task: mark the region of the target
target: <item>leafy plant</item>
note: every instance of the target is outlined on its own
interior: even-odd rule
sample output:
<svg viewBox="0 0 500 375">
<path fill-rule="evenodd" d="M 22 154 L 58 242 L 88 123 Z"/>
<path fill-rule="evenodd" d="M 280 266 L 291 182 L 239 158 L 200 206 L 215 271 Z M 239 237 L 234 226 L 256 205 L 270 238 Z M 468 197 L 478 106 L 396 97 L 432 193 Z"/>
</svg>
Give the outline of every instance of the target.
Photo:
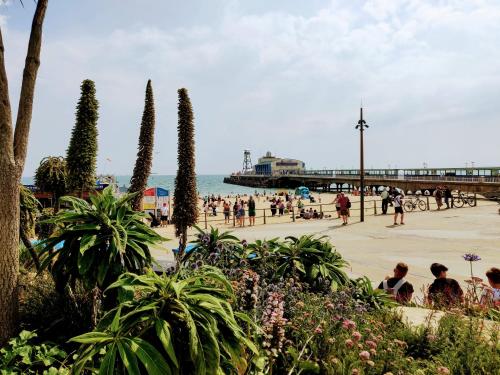
<svg viewBox="0 0 500 375">
<path fill-rule="evenodd" d="M 194 122 L 194 117 L 191 103 L 187 89 L 183 88 L 178 90 L 178 169 L 175 181 L 174 198 L 175 203 L 172 216 L 172 222 L 174 223 L 176 236 L 179 237 L 179 241 L 178 264 L 182 258 L 187 244 L 187 228 L 196 224 L 198 217 L 198 209 L 197 205 L 198 199 L 196 184 L 195 161 Z"/>
<path fill-rule="evenodd" d="M 370 280 L 365 276 L 351 281 L 353 286 L 353 297 L 357 300 L 364 303 L 374 309 L 381 309 L 389 307 L 397 306 L 397 302 L 388 294 L 384 290 L 378 289 L 374 289 Z"/>
<path fill-rule="evenodd" d="M 96 95 L 95 85 L 93 81 L 87 79 L 82 82 L 81 87 L 81 95 L 77 105 L 76 114 L 76 120 L 72 132 L 69 146 L 67 150 L 66 160 L 68 173 L 67 182 L 69 191 L 76 191 L 82 198 L 84 191 L 93 191 L 96 181 L 96 174 L 95 176 L 97 153 L 97 138 L 98 132 L 97 128 L 98 112 L 99 105 L 95 95 Z"/>
<path fill-rule="evenodd" d="M 132 177 L 130 183 L 129 192 L 132 193 L 136 192 L 138 193 L 134 198 L 132 202 L 132 206 L 134 210 L 139 211 L 141 207 L 141 202 L 144 195 L 144 190 L 146 189 L 152 166 L 154 142 L 155 116 L 154 101 L 151 80 L 148 80 L 146 88 L 145 101 L 144 109 L 141 123 L 139 139 L 138 151 Z"/>
<path fill-rule="evenodd" d="M 40 191 L 52 193 L 55 207 L 57 212 L 59 204 L 59 198 L 67 192 L 67 168 L 65 159 L 61 156 L 48 156 L 41 160 L 39 167 L 36 169 L 34 178 L 35 184 Z"/>
<path fill-rule="evenodd" d="M 89 203 L 84 200 L 73 197 L 63 197 L 62 200 L 72 207 L 61 212 L 47 221 L 57 225 L 56 233 L 41 243 L 45 257 L 41 268 L 47 268 L 53 263 L 50 269 L 55 279 L 57 289 L 62 290 L 67 283 L 74 284 L 76 280 L 81 280 L 86 288 L 90 290 L 97 286 L 101 291 L 115 281 L 123 272 L 143 273 L 144 267 L 150 267 L 152 262 L 149 246 L 161 242 L 163 238 L 141 221 L 146 215 L 132 210 L 130 204 L 134 194 L 127 194 L 120 198 L 115 198 L 109 186 L 100 194 L 91 195 Z M 58 243 L 63 245 L 58 251 L 51 251 Z"/>
<path fill-rule="evenodd" d="M 71 339 L 82 344 L 74 370 L 77 375 L 87 366 L 100 361 L 100 373 L 110 374 L 127 372 L 131 374 L 217 374 L 242 373 L 247 366 L 246 351 L 257 352 L 256 347 L 246 336 L 237 322 L 237 316 L 245 318 L 244 314 L 234 314 L 229 301 L 235 300 L 231 285 L 216 268 L 204 267 L 185 279 L 179 279 L 175 276 L 157 275 L 151 271 L 141 276 L 129 273 L 122 275 L 109 289 L 118 288 L 121 303 L 105 315 L 95 331 Z M 99 359 L 99 352 L 106 352 L 103 360 Z"/>
<path fill-rule="evenodd" d="M 314 288 L 321 288 L 325 282 L 330 284 L 331 288 L 335 289 L 340 285 L 346 285 L 349 279 L 342 269 L 348 264 L 333 247 L 330 242 L 323 237 L 317 238 L 311 235 L 304 235 L 298 238 L 289 236 L 273 254 L 276 258 L 277 263 L 276 278 L 284 278 L 290 276 L 297 277 L 302 281 L 307 283 Z"/>
<path fill-rule="evenodd" d="M 231 259 L 238 263 L 243 256 L 243 247 L 239 239 L 227 231 L 223 232 L 219 231 L 219 229 L 211 227 L 210 231 L 205 231 L 196 226 L 194 227 L 198 232 L 195 241 L 191 242 L 194 246 L 189 252 L 184 254 L 181 261 L 185 264 L 192 263 L 193 260 L 202 261 L 221 268 L 234 266 L 234 264 L 230 264 Z"/>
<path fill-rule="evenodd" d="M 31 262 L 35 265 L 36 269 L 40 269 L 40 264 L 38 255 L 32 245 L 30 238 L 34 236 L 34 233 L 36 218 L 39 212 L 40 203 L 29 189 L 21 185 L 20 186 L 20 238 L 25 248 L 20 249 L 20 262 L 29 268 Z"/>
<path fill-rule="evenodd" d="M 69 374 L 69 370 L 63 366 L 66 357 L 66 353 L 56 345 L 49 343 L 34 344 L 33 342 L 38 335 L 34 332 L 24 330 L 16 337 L 12 338 L 4 348 L 0 349 L 0 372 L 2 375 L 7 374 L 45 374 L 49 375 L 64 374 Z"/>
</svg>

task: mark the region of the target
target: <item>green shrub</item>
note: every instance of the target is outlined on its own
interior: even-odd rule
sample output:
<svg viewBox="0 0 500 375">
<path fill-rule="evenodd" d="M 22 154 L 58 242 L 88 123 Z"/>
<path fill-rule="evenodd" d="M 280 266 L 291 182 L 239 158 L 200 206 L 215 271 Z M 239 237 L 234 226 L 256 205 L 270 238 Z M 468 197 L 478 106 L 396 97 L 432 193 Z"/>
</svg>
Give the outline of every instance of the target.
<svg viewBox="0 0 500 375">
<path fill-rule="evenodd" d="M 342 269 L 348 264 L 334 248 L 330 242 L 323 237 L 317 238 L 310 235 L 305 235 L 298 238 L 292 237 L 287 237 L 285 242 L 281 243 L 279 248 L 270 255 L 276 257 L 277 268 L 275 274 L 275 278 L 281 278 L 294 277 L 301 281 L 308 283 L 312 288 L 321 289 L 328 283 L 333 291 L 339 286 L 347 284 L 349 279 Z"/>
<path fill-rule="evenodd" d="M 48 272 L 37 273 L 23 271 L 20 276 L 20 311 L 19 318 L 21 329 L 36 331 L 40 339 L 53 341 L 59 343 L 66 351 L 76 349 L 74 344 L 68 345 L 67 341 L 72 337 L 87 332 L 93 328 L 92 311 L 92 296 L 77 283 L 71 297 L 66 294 L 61 294 L 56 291 L 53 279 Z"/>
<path fill-rule="evenodd" d="M 69 374 L 69 370 L 63 365 L 67 354 L 56 345 L 49 343 L 35 343 L 37 336 L 35 332 L 23 330 L 17 337 L 11 339 L 6 346 L 0 349 L 0 372 L 2 375 L 27 374 L 45 374 L 50 375 L 65 374 Z"/>
<path fill-rule="evenodd" d="M 353 288 L 353 298 L 369 306 L 374 309 L 379 309 L 393 307 L 399 304 L 383 290 L 379 289 L 374 289 L 370 280 L 366 276 L 351 281 Z"/>
<path fill-rule="evenodd" d="M 213 268 L 204 267 L 186 279 L 179 279 L 175 276 L 159 276 L 151 272 L 141 276 L 129 273 L 123 275 L 109 288 L 118 289 L 121 303 L 103 317 L 95 331 L 71 339 L 82 344 L 74 371 L 77 375 L 87 366 L 97 364 L 102 372 L 109 374 L 126 372 L 130 373 L 167 374 L 218 374 L 241 373 L 247 366 L 247 350 L 254 353 L 258 350 L 245 335 L 229 302 L 235 299 L 231 285 L 219 271 Z M 98 356 L 103 350 L 106 354 L 103 359 Z"/>
<path fill-rule="evenodd" d="M 134 194 L 127 194 L 120 198 L 115 198 L 110 186 L 101 193 L 90 196 L 91 204 L 84 200 L 73 197 L 62 197 L 61 201 L 69 204 L 72 208 L 60 212 L 47 222 L 58 225 L 56 231 L 40 245 L 45 256 L 41 268 L 49 268 L 54 277 L 58 291 L 63 291 L 67 284 L 73 286 L 77 280 L 81 280 L 87 290 L 91 290 L 96 287 L 103 290 L 117 279 L 123 272 L 143 273 L 144 267 L 150 267 L 152 262 L 149 245 L 155 244 L 161 241 L 162 237 L 142 222 L 144 214 L 133 211 L 129 204 Z M 59 244 L 64 244 L 60 250 L 53 251 L 54 247 Z"/>
</svg>

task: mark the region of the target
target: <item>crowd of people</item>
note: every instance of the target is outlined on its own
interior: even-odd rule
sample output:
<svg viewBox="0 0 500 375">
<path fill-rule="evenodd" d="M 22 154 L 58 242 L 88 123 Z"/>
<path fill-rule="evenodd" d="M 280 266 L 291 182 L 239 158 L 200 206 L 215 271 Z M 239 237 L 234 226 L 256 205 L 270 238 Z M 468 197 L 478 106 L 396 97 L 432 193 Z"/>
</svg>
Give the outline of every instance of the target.
<svg viewBox="0 0 500 375">
<path fill-rule="evenodd" d="M 430 270 L 435 279 L 427 289 L 424 303 L 436 308 L 445 308 L 458 307 L 464 303 L 464 293 L 459 283 L 454 279 L 446 277 L 448 269 L 445 265 L 438 263 L 434 263 L 430 266 Z M 378 289 L 384 290 L 400 303 L 405 304 L 410 303 L 414 292 L 413 285 L 404 278 L 408 275 L 409 266 L 405 263 L 401 262 L 396 265 L 393 271 L 393 276 L 388 276 L 379 284 Z M 491 267 L 485 274 L 489 284 L 483 283 L 481 279 L 471 280 L 472 283 L 481 283 L 479 286 L 482 291 L 478 301 L 480 305 L 486 308 L 491 307 L 500 308 L 500 268 Z"/>
</svg>

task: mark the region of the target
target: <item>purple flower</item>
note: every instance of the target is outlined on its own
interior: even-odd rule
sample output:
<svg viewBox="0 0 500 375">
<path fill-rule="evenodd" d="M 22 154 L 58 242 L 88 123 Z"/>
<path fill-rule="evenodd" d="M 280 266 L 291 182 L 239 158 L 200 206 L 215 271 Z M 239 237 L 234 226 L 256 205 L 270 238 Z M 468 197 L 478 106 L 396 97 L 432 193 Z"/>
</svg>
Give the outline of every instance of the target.
<svg viewBox="0 0 500 375">
<path fill-rule="evenodd" d="M 244 240 L 241 241 L 241 243 L 243 247 L 247 247 L 248 245 L 248 241 L 244 239 Z"/>
<path fill-rule="evenodd" d="M 463 255 L 464 260 L 471 262 L 477 261 L 481 260 L 481 257 L 475 254 L 471 253 L 468 253 Z"/>
</svg>

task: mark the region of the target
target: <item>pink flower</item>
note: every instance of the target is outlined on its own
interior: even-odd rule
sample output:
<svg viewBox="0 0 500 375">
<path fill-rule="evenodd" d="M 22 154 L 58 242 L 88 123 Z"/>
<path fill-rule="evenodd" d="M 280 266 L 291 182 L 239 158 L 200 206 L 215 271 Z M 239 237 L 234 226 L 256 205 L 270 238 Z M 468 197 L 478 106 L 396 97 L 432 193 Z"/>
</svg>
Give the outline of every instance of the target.
<svg viewBox="0 0 500 375">
<path fill-rule="evenodd" d="M 314 331 L 316 334 L 320 334 L 324 331 L 319 327 L 316 327 Z"/>
<path fill-rule="evenodd" d="M 371 349 L 376 349 L 377 347 L 377 343 L 373 342 L 375 341 L 368 340 L 364 343 Z"/>
<path fill-rule="evenodd" d="M 367 351 L 363 351 L 359 353 L 359 356 L 361 360 L 366 361 L 370 359 L 370 353 Z"/>
<path fill-rule="evenodd" d="M 352 334 L 352 339 L 357 342 L 358 341 L 360 340 L 362 336 L 358 331 L 354 331 Z"/>
<path fill-rule="evenodd" d="M 442 375 L 446 375 L 450 374 L 450 370 L 447 367 L 441 366 L 437 368 L 437 370 L 438 374 Z"/>
<path fill-rule="evenodd" d="M 343 328 L 346 329 L 355 329 L 356 327 L 356 323 L 354 321 L 347 319 L 346 318 L 343 322 Z"/>
<path fill-rule="evenodd" d="M 352 348 L 354 344 L 354 343 L 351 339 L 347 339 L 346 341 L 345 339 L 345 344 L 348 348 Z"/>
</svg>

